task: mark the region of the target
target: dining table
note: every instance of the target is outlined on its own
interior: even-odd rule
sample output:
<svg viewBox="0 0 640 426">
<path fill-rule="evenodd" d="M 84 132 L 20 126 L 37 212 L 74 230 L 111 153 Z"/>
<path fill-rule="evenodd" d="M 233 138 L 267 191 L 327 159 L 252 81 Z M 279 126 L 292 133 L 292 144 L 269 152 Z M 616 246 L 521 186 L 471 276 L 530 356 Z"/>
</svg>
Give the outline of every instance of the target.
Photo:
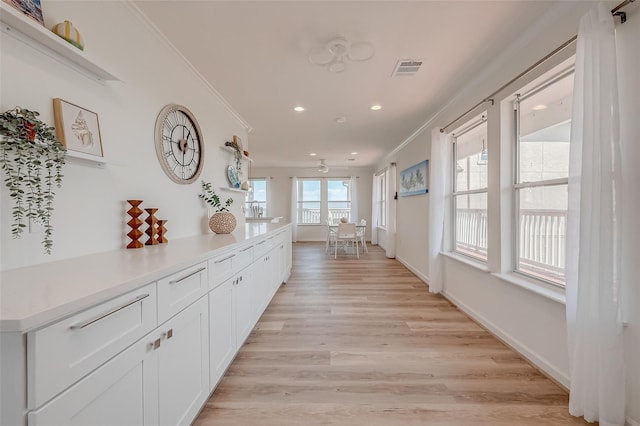
<svg viewBox="0 0 640 426">
<path fill-rule="evenodd" d="M 357 234 L 360 240 L 365 252 L 368 253 L 368 250 L 364 236 L 365 234 L 367 225 L 357 224 L 356 225 Z M 333 224 L 329 225 L 325 225 L 328 227 L 329 235 L 334 234 L 336 234 L 338 229 L 338 224 Z M 329 244 L 327 244 L 328 248 Z"/>
</svg>

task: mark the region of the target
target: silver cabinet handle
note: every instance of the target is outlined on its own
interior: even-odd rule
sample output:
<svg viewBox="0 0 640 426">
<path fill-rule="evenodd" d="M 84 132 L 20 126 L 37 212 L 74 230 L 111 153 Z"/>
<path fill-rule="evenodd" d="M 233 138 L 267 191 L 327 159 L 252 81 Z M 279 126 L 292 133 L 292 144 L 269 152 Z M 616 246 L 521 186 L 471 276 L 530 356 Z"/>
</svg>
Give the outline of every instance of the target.
<svg viewBox="0 0 640 426">
<path fill-rule="evenodd" d="M 168 332 L 163 333 L 163 338 L 164 336 L 167 340 L 172 338 L 173 336 L 173 330 L 172 328 L 167 331 Z"/>
<path fill-rule="evenodd" d="M 218 264 L 223 262 L 233 257 L 235 257 L 235 254 L 231 254 L 230 256 L 225 257 L 225 258 L 214 261 L 215 264 Z"/>
<path fill-rule="evenodd" d="M 70 326 L 70 328 L 74 330 L 79 329 L 83 329 L 113 314 L 134 304 L 150 296 L 147 294 L 143 294 L 124 304 L 92 319 L 83 323 Z"/>
<path fill-rule="evenodd" d="M 250 246 L 245 248 L 241 250 L 240 251 L 240 252 L 244 252 L 252 248 L 254 246 L 252 245 Z"/>
<path fill-rule="evenodd" d="M 161 345 L 161 339 L 156 339 L 156 340 L 150 343 L 149 346 L 154 350 L 158 349 Z"/>
<path fill-rule="evenodd" d="M 192 272 L 187 275 L 180 278 L 179 279 L 170 281 L 169 284 L 175 284 L 185 280 L 190 277 L 199 273 L 206 269 L 206 267 L 202 267 Z"/>
<path fill-rule="evenodd" d="M 255 245 L 258 245 L 263 244 L 267 241 L 265 240 L 259 242 Z"/>
</svg>

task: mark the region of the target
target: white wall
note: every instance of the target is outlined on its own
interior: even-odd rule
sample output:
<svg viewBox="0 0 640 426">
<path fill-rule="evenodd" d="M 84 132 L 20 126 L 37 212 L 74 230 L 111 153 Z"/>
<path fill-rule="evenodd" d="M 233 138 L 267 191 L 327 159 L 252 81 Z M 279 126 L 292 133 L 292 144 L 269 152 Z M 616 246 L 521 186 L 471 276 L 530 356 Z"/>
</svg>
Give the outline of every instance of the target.
<svg viewBox="0 0 640 426">
<path fill-rule="evenodd" d="M 163 43 L 129 6 L 119 2 L 42 2 L 47 26 L 68 19 L 80 30 L 85 41 L 85 53 L 123 80 L 103 85 L 3 33 L 1 59 L 1 107 L 3 111 L 18 106 L 39 111 L 43 120 L 53 125 L 52 98 L 59 97 L 98 113 L 105 156 L 113 163 L 102 170 L 70 158 L 64 169 L 64 181 L 55 198 L 53 252 L 50 256 L 44 254 L 40 242 L 43 234 L 26 234 L 14 241 L 10 236 L 11 206 L 4 184 L 1 190 L 0 225 L 1 269 L 8 269 L 92 253 L 122 248 L 126 245 L 126 199 L 142 199 L 145 207 L 159 207 L 157 217 L 167 219 L 169 240 L 206 232 L 206 209 L 197 196 L 200 190 L 199 182 L 189 185 L 176 185 L 164 174 L 157 160 L 154 145 L 154 126 L 157 115 L 165 104 L 176 103 L 184 105 L 194 113 L 202 129 L 205 145 L 205 162 L 201 178 L 213 182 L 214 186 L 227 186 L 223 167 L 232 162 L 231 154 L 218 148 L 236 133 L 248 147 L 247 130 L 203 81 L 199 80 L 184 62 Z M 243 197 L 236 193 L 224 193 L 225 198 L 233 194 L 236 201 L 232 208 L 238 219 Z"/>
<path fill-rule="evenodd" d="M 300 168 L 267 168 L 251 167 L 251 177 L 270 177 L 269 189 L 270 211 L 269 216 L 283 216 L 287 222 L 291 220 L 291 194 L 292 176 L 303 177 L 325 178 L 358 176 L 357 186 L 358 190 L 358 219 L 366 219 L 369 225 L 371 221 L 371 210 L 372 194 L 373 168 L 335 168 L 327 173 L 320 173 L 315 170 Z M 298 226 L 297 241 L 326 241 L 326 228 L 321 225 Z M 370 240 L 370 227 L 368 225 L 365 239 Z"/>
<path fill-rule="evenodd" d="M 489 259 L 488 268 L 479 268 L 452 258 L 445 258 L 445 295 L 464 310 L 565 386 L 569 384 L 569 378 L 564 304 L 517 286 L 488 272 L 505 272 L 510 257 L 498 254 Z M 640 131 L 637 115 L 640 110 L 640 82 L 638 76 L 640 65 L 637 42 L 640 38 L 640 7 L 634 5 L 626 9 L 629 19 L 624 25 L 618 24 L 617 29 L 622 119 L 624 227 L 623 275 L 628 287 L 628 326 L 625 330 L 627 349 L 628 384 L 627 388 L 628 418 L 630 424 L 640 424 L 640 337 L 640 287 L 637 279 L 640 275 L 640 248 L 640 223 L 637 219 L 640 203 L 636 187 L 640 181 L 638 136 Z M 389 154 L 377 167 L 396 160 L 399 171 L 411 165 L 411 158 L 430 152 L 430 130 L 443 126 L 575 34 L 579 19 L 590 5 L 586 3 L 569 2 L 555 8 L 536 26 L 525 31 L 501 57 L 493 58 L 475 80 L 451 96 L 451 103 L 429 117 L 422 132 L 403 143 L 399 149 Z M 428 195 L 424 197 L 407 197 L 398 201 L 397 250 L 398 258 L 413 268 L 420 277 L 428 277 L 429 270 L 426 261 L 427 220 L 420 221 L 420 217 L 428 217 Z M 500 203 L 500 192 L 504 195 L 505 183 L 496 167 L 490 174 L 489 210 L 495 212 L 490 223 L 489 247 L 499 247 L 511 239 L 499 218 L 510 213 L 510 207 Z M 508 142 L 508 138 L 500 140 L 500 128 L 507 129 L 508 124 L 495 121 L 504 106 L 497 102 L 493 108 L 487 103 L 490 120 L 495 119 L 489 130 L 489 152 L 495 153 L 491 160 L 495 162 L 497 153 L 509 151 L 499 144 Z M 498 95 L 498 101 L 551 66 L 550 62 Z M 507 163 L 498 166 L 504 171 L 511 169 Z"/>
</svg>

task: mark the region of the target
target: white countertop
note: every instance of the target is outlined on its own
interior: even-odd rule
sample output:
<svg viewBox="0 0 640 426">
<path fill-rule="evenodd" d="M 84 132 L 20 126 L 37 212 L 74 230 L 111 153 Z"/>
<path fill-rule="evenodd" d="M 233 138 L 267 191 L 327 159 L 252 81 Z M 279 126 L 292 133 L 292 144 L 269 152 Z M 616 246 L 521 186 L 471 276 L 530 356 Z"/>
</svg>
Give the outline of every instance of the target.
<svg viewBox="0 0 640 426">
<path fill-rule="evenodd" d="M 233 234 L 221 235 L 211 234 L 171 240 L 167 243 L 138 249 L 123 249 L 0 272 L 0 332 L 18 331 L 23 332 L 34 329 L 132 290 L 214 256 L 217 252 L 236 244 L 241 244 L 288 226 L 288 223 L 246 223 L 244 229 L 237 229 Z"/>
</svg>

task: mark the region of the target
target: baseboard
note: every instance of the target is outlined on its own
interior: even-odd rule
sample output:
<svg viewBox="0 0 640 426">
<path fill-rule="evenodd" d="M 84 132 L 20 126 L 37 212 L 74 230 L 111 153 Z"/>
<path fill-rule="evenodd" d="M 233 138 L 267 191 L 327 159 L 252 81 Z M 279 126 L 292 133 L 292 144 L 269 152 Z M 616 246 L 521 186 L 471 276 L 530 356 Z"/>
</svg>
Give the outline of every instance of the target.
<svg viewBox="0 0 640 426">
<path fill-rule="evenodd" d="M 418 270 L 418 269 L 414 267 L 409 263 L 403 259 L 399 257 L 396 257 L 396 261 L 397 260 L 401 263 L 415 275 L 419 278 L 428 286 L 429 278 Z"/>
<path fill-rule="evenodd" d="M 627 417 L 626 422 L 626 426 L 640 426 L 640 422 L 636 421 L 629 417 Z"/>
<path fill-rule="evenodd" d="M 485 328 L 505 344 L 516 351 L 534 366 L 567 391 L 570 385 L 570 381 L 568 377 L 545 359 L 516 339 L 503 331 L 503 330 L 454 296 L 444 291 L 441 294 L 462 311 Z"/>
</svg>

